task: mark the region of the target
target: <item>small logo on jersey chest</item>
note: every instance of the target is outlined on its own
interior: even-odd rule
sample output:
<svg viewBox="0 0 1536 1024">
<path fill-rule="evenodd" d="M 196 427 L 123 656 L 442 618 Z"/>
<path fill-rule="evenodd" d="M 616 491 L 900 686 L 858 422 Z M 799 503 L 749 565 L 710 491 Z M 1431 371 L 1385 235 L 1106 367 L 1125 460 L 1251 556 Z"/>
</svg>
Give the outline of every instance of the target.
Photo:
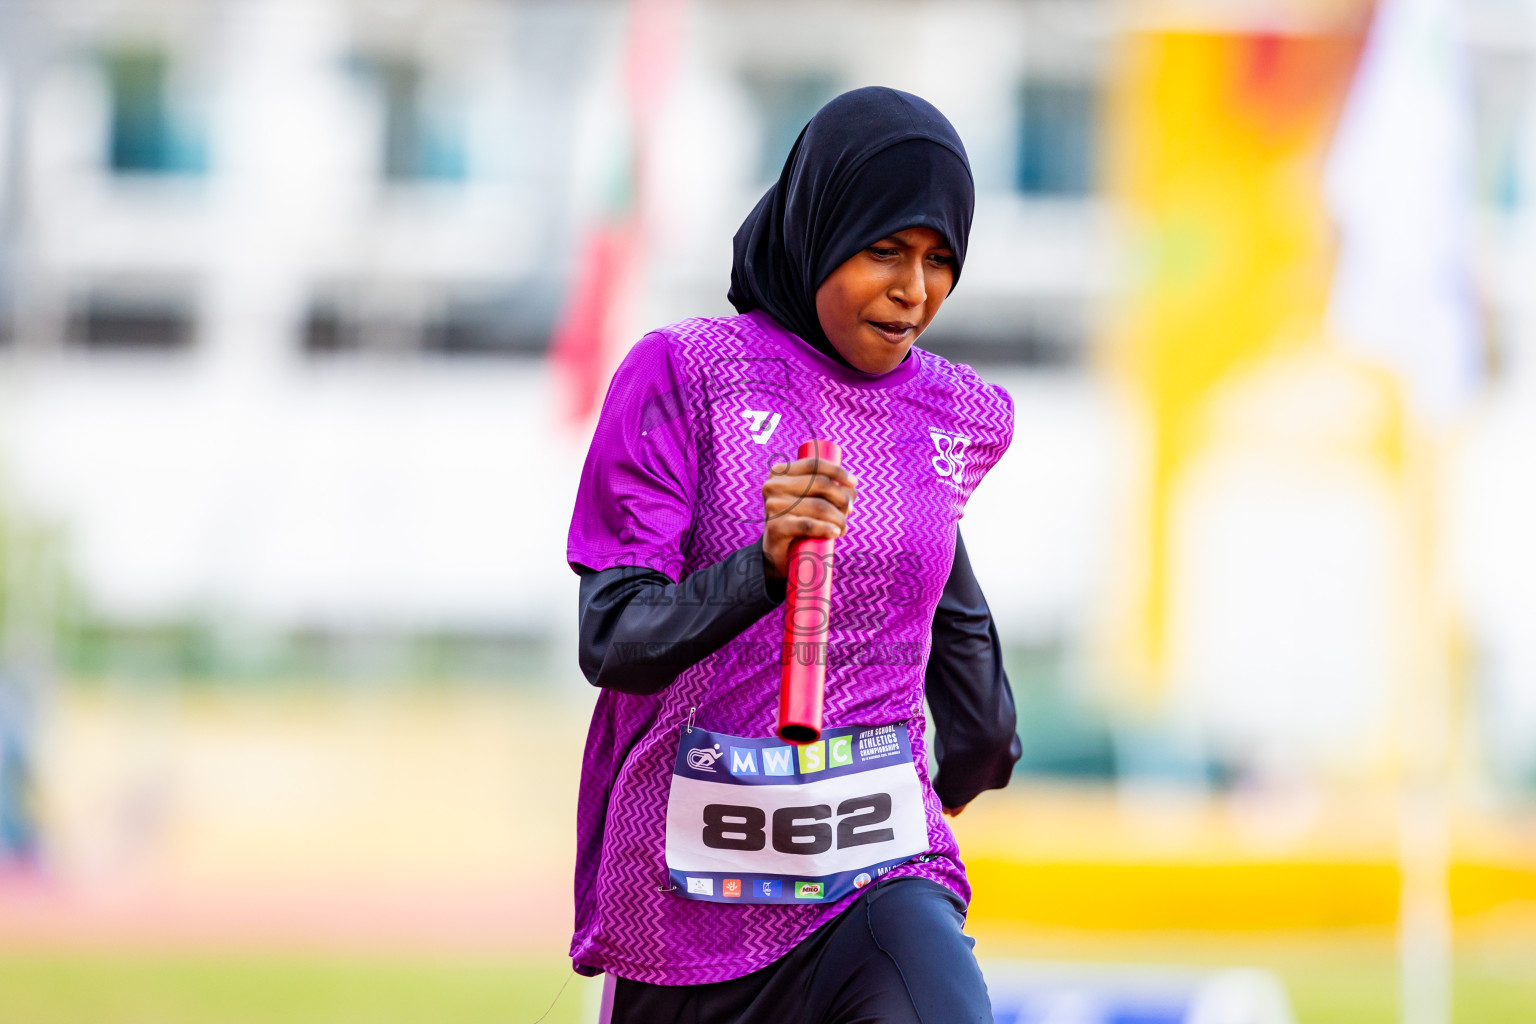
<svg viewBox="0 0 1536 1024">
<path fill-rule="evenodd" d="M 929 433 L 935 447 L 936 454 L 931 458 L 931 462 L 938 476 L 946 479 L 956 486 L 960 485 L 965 466 L 967 450 L 972 441 L 969 437 L 929 427 Z"/>
<path fill-rule="evenodd" d="M 779 413 L 766 410 L 747 410 L 742 412 L 742 417 L 748 421 L 748 433 L 754 442 L 761 445 L 767 444 L 779 424 L 781 417 Z"/>
</svg>

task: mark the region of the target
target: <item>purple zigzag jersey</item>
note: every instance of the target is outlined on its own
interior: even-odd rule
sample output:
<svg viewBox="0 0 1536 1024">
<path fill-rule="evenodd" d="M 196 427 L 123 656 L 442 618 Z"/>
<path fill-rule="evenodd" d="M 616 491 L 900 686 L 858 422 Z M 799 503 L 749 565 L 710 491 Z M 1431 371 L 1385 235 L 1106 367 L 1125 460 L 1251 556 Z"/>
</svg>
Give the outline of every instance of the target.
<svg viewBox="0 0 1536 1024">
<path fill-rule="evenodd" d="M 741 316 L 688 320 L 645 336 L 627 355 L 612 381 L 584 467 L 568 542 L 568 560 L 598 570 L 626 564 L 653 567 L 676 581 L 761 537 L 762 486 L 775 462 L 791 460 L 804 439 L 836 440 L 860 486 L 846 536 L 837 540 L 824 726 L 881 725 L 905 721 L 925 793 L 929 854 L 896 868 L 885 877 L 924 876 L 969 899 L 970 892 L 957 849 L 927 775 L 921 705 L 932 618 L 953 560 L 956 526 L 971 492 L 1008 447 L 1013 431 L 1012 399 L 972 371 L 917 348 L 899 367 L 879 377 L 843 367 L 758 312 Z M 687 900 L 667 891 L 665 812 L 678 738 L 692 706 L 699 726 L 737 736 L 772 736 L 776 722 L 783 616 L 774 612 L 652 696 L 601 692 L 590 727 L 580 785 L 572 958 L 577 970 L 660 984 L 701 984 L 741 977 L 782 957 L 854 897 L 827 906 L 736 905 Z"/>
</svg>

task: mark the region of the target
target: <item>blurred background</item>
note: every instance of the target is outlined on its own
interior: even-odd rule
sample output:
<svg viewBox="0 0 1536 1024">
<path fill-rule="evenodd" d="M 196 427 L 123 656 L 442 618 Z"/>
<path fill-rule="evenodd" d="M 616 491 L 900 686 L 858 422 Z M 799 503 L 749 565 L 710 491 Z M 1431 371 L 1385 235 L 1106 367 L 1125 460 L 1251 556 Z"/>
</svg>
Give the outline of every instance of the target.
<svg viewBox="0 0 1536 1024">
<path fill-rule="evenodd" d="M 593 694 L 574 664 L 576 580 L 563 557 L 577 474 L 611 368 L 649 326 L 725 312 L 731 237 L 818 106 L 844 89 L 878 83 L 918 92 L 946 111 L 967 143 L 979 192 L 965 281 L 921 344 L 1009 388 L 1019 409 L 1014 444 L 970 504 L 964 533 L 1007 649 L 1025 753 L 1010 789 L 981 797 L 955 825 L 977 891 L 969 923 L 984 961 L 1032 992 L 999 1022 L 1186 1021 L 1192 1010 L 1110 1010 L 1114 987 L 1254 967 L 1281 992 L 1274 1016 L 1199 1016 L 1200 1021 L 1536 1021 L 1536 4 L 1528 0 L 887 0 L 0 0 L 0 1021 L 523 1021 L 592 1020 L 596 982 L 568 977 L 576 778 Z M 1050 1010 L 1039 971 L 1078 978 Z"/>
</svg>

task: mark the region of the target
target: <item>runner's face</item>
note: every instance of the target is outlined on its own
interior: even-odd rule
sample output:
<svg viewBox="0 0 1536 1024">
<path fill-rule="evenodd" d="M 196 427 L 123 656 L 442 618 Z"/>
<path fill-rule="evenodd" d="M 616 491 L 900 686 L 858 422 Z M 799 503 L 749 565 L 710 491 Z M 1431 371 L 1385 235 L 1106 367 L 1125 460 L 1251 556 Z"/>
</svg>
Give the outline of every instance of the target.
<svg viewBox="0 0 1536 1024">
<path fill-rule="evenodd" d="M 903 230 L 883 238 L 841 264 L 818 288 L 816 299 L 818 317 L 825 334 L 836 349 L 853 367 L 869 373 L 885 373 L 900 364 L 915 340 L 934 318 L 953 284 L 955 257 L 942 236 L 931 228 L 920 227 Z"/>
</svg>

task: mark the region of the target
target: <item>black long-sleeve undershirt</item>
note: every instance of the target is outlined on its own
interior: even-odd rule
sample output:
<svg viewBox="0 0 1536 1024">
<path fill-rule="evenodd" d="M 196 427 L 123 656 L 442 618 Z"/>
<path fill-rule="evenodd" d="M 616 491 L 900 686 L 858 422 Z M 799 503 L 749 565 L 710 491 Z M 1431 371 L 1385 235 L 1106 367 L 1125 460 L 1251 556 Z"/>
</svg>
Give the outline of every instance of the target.
<svg viewBox="0 0 1536 1024">
<path fill-rule="evenodd" d="M 1003 663 L 1000 639 L 982 590 L 973 573 L 963 541 L 957 532 L 954 563 L 934 615 L 932 645 L 925 673 L 925 691 L 934 725 L 934 750 L 939 769 L 935 787 L 945 807 L 961 807 L 984 790 L 1005 787 L 1022 752 L 1017 731 L 1016 707 Z"/>
<path fill-rule="evenodd" d="M 598 572 L 580 565 L 579 662 L 588 681 L 600 687 L 633 694 L 657 693 L 682 672 L 723 647 L 785 600 L 785 584 L 765 577 L 761 546 L 755 542 L 675 583 L 662 573 L 642 567 L 616 567 Z M 933 718 L 935 755 L 939 768 L 934 786 L 945 807 L 962 807 L 985 789 L 1004 787 L 1020 754 L 1015 705 L 1003 665 L 998 634 L 958 532 L 955 559 L 934 616 L 932 649 L 925 672 L 925 692 Z"/>
<path fill-rule="evenodd" d="M 594 686 L 632 694 L 650 694 L 664 689 L 683 671 L 720 649 L 785 600 L 785 583 L 766 579 L 761 544 L 753 543 L 675 583 L 659 571 L 643 567 L 617 567 L 598 572 L 580 566 L 579 659 L 584 675 Z"/>
</svg>

